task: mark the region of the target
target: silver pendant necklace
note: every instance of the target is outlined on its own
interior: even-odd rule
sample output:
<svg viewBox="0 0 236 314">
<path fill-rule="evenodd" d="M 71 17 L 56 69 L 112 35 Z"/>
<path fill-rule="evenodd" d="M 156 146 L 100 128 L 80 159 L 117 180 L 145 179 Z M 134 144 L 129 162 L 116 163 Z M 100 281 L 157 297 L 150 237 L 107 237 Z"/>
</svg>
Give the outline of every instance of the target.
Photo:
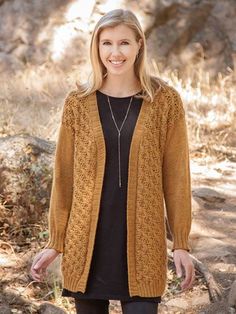
<svg viewBox="0 0 236 314">
<path fill-rule="evenodd" d="M 119 171 L 119 187 L 121 187 L 121 166 L 120 149 L 120 139 L 121 131 L 126 119 L 127 119 L 128 114 L 133 98 L 133 96 L 131 96 L 128 108 L 124 119 L 122 123 L 120 128 L 118 128 L 117 123 L 116 123 L 114 115 L 112 110 L 109 96 L 107 94 L 107 98 L 111 113 L 111 115 L 115 125 L 118 132 L 118 155 Z"/>
</svg>

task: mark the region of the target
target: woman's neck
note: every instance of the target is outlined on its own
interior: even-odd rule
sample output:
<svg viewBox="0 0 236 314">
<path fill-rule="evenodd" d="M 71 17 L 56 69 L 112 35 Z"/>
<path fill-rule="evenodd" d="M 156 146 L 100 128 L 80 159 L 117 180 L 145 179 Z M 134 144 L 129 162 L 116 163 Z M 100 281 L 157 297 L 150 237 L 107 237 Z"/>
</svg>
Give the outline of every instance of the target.
<svg viewBox="0 0 236 314">
<path fill-rule="evenodd" d="M 125 77 L 117 75 L 107 75 L 107 76 L 104 80 L 102 85 L 100 89 L 100 91 L 108 95 L 116 97 L 124 97 L 133 95 L 137 93 L 141 90 L 141 85 L 138 79 L 133 77 Z"/>
</svg>

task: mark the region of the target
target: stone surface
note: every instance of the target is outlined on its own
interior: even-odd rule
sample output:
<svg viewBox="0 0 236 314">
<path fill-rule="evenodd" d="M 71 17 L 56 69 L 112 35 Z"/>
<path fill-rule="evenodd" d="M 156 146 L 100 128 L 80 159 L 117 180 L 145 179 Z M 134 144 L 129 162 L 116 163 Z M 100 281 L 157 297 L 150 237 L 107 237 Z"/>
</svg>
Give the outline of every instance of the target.
<svg viewBox="0 0 236 314">
<path fill-rule="evenodd" d="M 229 306 L 236 309 L 236 280 L 235 280 L 232 285 L 229 293 L 228 302 Z"/>
<path fill-rule="evenodd" d="M 165 305 L 167 305 L 169 308 L 169 306 L 172 307 L 170 306 L 174 307 L 172 306 L 177 307 L 183 309 L 187 309 L 188 307 L 188 303 L 185 299 L 179 298 L 174 298 L 176 299 L 172 299 L 166 302 Z"/>
<path fill-rule="evenodd" d="M 2 305 L 4 306 L 0 306 L 0 313 L 3 314 L 11 314 L 12 313 L 9 307 L 7 306 Z"/>
<path fill-rule="evenodd" d="M 55 147 L 55 143 L 50 142 L 42 139 L 24 134 L 0 138 L 0 194 L 4 197 L 6 205 L 12 208 L 17 205 L 17 210 L 13 214 L 10 220 L 11 223 L 29 223 L 29 216 L 32 222 L 40 220 L 42 212 L 48 208 L 49 204 L 49 198 L 51 190 L 53 158 Z"/>
<path fill-rule="evenodd" d="M 212 189 L 208 188 L 205 188 L 204 187 L 200 188 L 194 189 L 193 193 L 193 197 L 202 199 L 204 201 L 214 203 L 221 203 L 225 201 L 225 197 L 220 193 Z"/>
<path fill-rule="evenodd" d="M 66 314 L 66 312 L 62 309 L 48 302 L 44 302 L 46 303 L 41 304 L 39 308 L 39 313 L 42 314 Z"/>
<path fill-rule="evenodd" d="M 202 295 L 198 296 L 199 295 L 193 296 L 193 298 L 191 300 L 191 304 L 192 306 L 196 306 L 204 304 L 209 304 L 210 300 L 209 297 L 209 293 L 207 292 L 203 293 Z"/>
</svg>

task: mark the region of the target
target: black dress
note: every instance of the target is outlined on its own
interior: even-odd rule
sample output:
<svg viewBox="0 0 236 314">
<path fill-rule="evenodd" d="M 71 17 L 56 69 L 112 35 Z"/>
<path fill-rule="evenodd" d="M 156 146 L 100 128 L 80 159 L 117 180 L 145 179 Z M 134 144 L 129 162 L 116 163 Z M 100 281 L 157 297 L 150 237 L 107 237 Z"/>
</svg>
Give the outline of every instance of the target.
<svg viewBox="0 0 236 314">
<path fill-rule="evenodd" d="M 127 252 L 126 206 L 127 194 L 129 152 L 132 137 L 135 126 L 142 104 L 142 100 L 134 97 L 126 120 L 121 131 L 120 140 L 121 168 L 121 180 L 122 186 L 119 187 L 118 138 L 118 132 L 112 119 L 111 113 L 106 95 L 97 90 L 96 94 L 99 113 L 106 145 L 106 159 L 104 179 L 101 198 L 100 209 L 93 254 L 86 290 L 84 293 L 80 292 L 72 292 L 63 288 L 62 296 L 86 299 L 100 299 L 130 301 L 128 300 L 159 302 L 161 301 L 161 296 L 147 298 L 138 296 L 130 297 L 128 287 Z M 130 97 L 110 97 L 110 102 L 115 119 L 119 129 L 123 121 L 129 105 Z"/>
</svg>

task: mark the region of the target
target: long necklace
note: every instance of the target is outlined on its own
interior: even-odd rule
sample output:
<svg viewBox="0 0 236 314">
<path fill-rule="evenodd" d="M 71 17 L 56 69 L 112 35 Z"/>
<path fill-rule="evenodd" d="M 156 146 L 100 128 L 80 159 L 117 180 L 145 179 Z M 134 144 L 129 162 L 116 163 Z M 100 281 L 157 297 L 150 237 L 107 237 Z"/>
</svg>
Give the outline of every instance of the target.
<svg viewBox="0 0 236 314">
<path fill-rule="evenodd" d="M 121 131 L 126 119 L 127 119 L 128 114 L 133 98 L 133 96 L 131 96 L 128 108 L 124 119 L 122 123 L 120 128 L 118 128 L 117 123 L 116 123 L 114 115 L 112 110 L 109 96 L 107 94 L 107 98 L 111 113 L 112 117 L 113 120 L 115 125 L 118 132 L 118 155 L 119 171 L 119 187 L 121 187 L 121 165 L 120 148 L 120 139 Z"/>
</svg>

